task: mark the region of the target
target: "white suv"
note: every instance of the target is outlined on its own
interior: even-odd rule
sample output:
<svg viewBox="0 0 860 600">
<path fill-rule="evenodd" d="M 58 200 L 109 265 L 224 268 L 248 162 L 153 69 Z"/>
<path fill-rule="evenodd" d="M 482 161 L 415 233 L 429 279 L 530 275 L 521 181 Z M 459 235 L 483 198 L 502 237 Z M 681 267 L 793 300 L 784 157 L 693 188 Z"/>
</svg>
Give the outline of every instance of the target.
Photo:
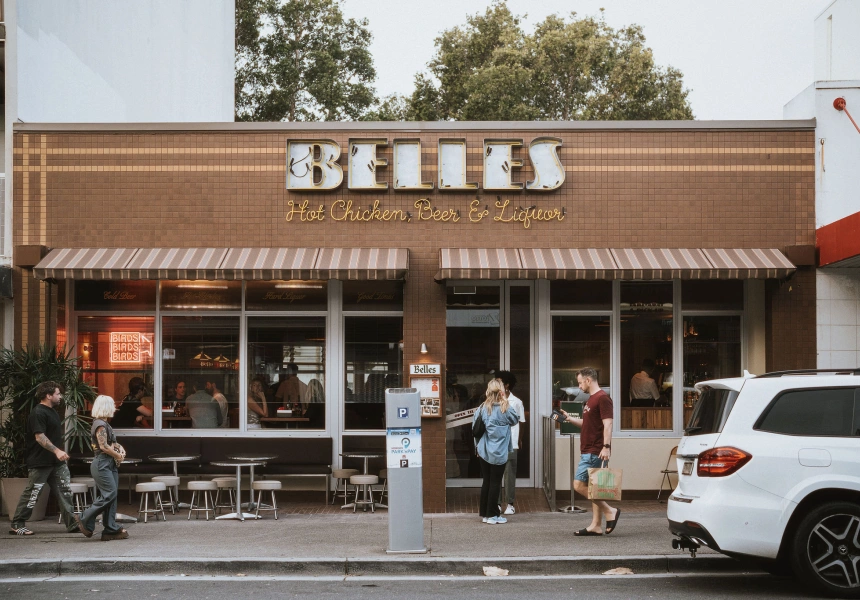
<svg viewBox="0 0 860 600">
<path fill-rule="evenodd" d="M 669 499 L 667 513 L 675 547 L 695 551 L 701 544 L 730 556 L 754 558 L 777 570 L 790 566 L 796 577 L 820 592 L 844 598 L 860 598 L 860 370 L 847 372 L 795 371 L 704 382 L 695 386 L 702 394 L 678 448 L 679 484 Z"/>
</svg>

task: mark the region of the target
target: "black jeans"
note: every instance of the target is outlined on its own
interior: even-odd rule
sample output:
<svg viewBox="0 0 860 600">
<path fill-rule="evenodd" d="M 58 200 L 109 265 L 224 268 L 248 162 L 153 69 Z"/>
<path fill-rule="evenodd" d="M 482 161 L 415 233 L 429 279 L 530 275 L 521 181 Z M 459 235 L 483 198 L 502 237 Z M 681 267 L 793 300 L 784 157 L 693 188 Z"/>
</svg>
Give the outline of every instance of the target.
<svg viewBox="0 0 860 600">
<path fill-rule="evenodd" d="M 479 460 L 483 479 L 482 483 L 479 510 L 480 517 L 496 517 L 500 515 L 498 501 L 501 487 L 501 483 L 504 475 L 506 465 L 502 464 L 498 465 L 489 463 L 479 456 Z"/>
</svg>

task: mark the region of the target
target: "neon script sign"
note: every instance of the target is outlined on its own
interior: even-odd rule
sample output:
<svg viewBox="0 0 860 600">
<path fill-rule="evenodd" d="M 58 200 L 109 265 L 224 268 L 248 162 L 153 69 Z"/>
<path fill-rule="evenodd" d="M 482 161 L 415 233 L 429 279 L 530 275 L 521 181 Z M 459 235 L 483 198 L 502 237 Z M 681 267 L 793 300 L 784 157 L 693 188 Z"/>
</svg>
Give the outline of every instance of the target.
<svg viewBox="0 0 860 600">
<path fill-rule="evenodd" d="M 139 332 L 110 332 L 110 363 L 138 363 L 143 362 L 144 357 L 152 358 L 153 346 L 151 338 L 144 334 Z"/>
</svg>

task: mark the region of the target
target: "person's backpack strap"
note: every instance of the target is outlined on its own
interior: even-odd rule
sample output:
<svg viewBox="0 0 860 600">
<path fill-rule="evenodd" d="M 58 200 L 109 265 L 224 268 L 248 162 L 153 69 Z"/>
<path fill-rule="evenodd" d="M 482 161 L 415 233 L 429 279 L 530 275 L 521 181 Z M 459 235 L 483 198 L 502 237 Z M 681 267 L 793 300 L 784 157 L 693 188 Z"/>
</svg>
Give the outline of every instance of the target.
<svg viewBox="0 0 860 600">
<path fill-rule="evenodd" d="M 476 441 L 480 440 L 486 432 L 486 425 L 484 421 L 482 408 L 478 408 L 477 416 L 474 422 L 473 421 L 472 433 L 475 440 Z"/>
</svg>

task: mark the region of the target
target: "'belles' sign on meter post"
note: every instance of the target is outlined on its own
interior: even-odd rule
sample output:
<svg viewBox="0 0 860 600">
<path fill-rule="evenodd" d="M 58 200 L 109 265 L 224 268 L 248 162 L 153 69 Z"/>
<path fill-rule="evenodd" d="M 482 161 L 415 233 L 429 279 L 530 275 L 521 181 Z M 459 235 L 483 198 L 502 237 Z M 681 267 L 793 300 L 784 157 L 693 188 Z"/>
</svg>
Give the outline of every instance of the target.
<svg viewBox="0 0 860 600">
<path fill-rule="evenodd" d="M 421 397 L 416 388 L 390 388 L 385 391 L 386 407 L 386 451 L 388 474 L 389 502 L 389 544 L 387 553 L 426 553 L 423 536 L 423 504 L 421 424 Z"/>
</svg>

